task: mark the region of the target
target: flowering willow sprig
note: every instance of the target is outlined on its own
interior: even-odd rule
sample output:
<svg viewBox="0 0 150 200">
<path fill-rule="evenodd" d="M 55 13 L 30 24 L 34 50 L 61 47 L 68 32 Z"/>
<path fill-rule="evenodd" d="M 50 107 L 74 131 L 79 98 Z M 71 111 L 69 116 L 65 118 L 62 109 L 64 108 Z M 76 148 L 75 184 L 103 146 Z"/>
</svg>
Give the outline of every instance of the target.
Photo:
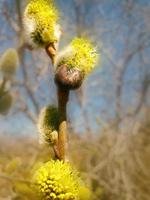
<svg viewBox="0 0 150 200">
<path fill-rule="evenodd" d="M 45 47 L 51 43 L 58 42 L 60 38 L 61 32 L 60 27 L 57 23 L 58 17 L 58 13 L 54 5 L 52 0 L 30 0 L 26 7 L 24 14 L 24 18 L 23 18 L 25 38 L 27 44 L 31 49 L 41 47 Z"/>
<path fill-rule="evenodd" d="M 57 87 L 58 110 L 57 108 L 51 106 L 45 107 L 41 112 L 39 118 L 38 126 L 40 134 L 46 142 L 54 147 L 55 156 L 58 160 L 54 161 L 54 160 L 48 162 L 44 164 L 36 171 L 33 179 L 34 185 L 39 195 L 41 200 L 91 200 L 91 193 L 83 184 L 78 174 L 67 161 L 68 161 L 68 145 L 67 122 L 67 103 L 69 99 L 69 90 L 80 87 L 86 75 L 90 73 L 95 66 L 97 58 L 97 54 L 94 47 L 88 40 L 81 38 L 76 38 L 71 43 L 68 48 L 59 55 L 56 63 L 55 80 Z M 59 40 L 61 35 L 61 31 L 60 27 L 57 23 L 58 17 L 58 13 L 53 4 L 52 0 L 30 0 L 25 10 L 23 22 L 24 22 L 24 29 L 27 46 L 31 49 L 42 47 L 44 48 L 51 59 L 53 64 L 55 63 L 55 58 Z"/>
<path fill-rule="evenodd" d="M 56 69 L 55 80 L 57 84 L 61 87 L 65 89 L 75 89 L 81 86 L 85 76 L 87 76 L 94 68 L 95 67 L 98 56 L 95 49 L 90 41 L 86 39 L 82 38 L 75 38 L 67 48 L 58 55 L 56 62 Z"/>
<path fill-rule="evenodd" d="M 47 199 L 48 200 L 56 200 L 54 199 L 61 200 L 87 200 L 91 199 L 90 197 L 91 193 L 89 192 L 88 188 L 85 187 L 78 174 L 76 170 L 75 171 L 69 163 L 65 163 L 62 161 L 56 160 L 58 161 L 50 161 L 41 166 L 35 173 L 34 178 L 33 176 L 33 181 L 36 187 L 38 193 L 41 199 L 43 200 Z"/>
</svg>

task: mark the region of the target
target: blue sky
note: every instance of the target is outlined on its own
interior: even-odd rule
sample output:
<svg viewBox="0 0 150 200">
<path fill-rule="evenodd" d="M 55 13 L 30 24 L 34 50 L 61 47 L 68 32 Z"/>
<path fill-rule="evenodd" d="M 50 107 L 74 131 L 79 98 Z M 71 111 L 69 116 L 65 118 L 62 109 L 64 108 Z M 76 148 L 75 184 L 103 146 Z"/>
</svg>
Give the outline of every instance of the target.
<svg viewBox="0 0 150 200">
<path fill-rule="evenodd" d="M 115 80 L 116 78 L 115 69 L 104 52 L 107 52 L 117 64 L 122 61 L 123 54 L 126 47 L 125 42 L 128 34 L 131 34 L 130 40 L 128 47 L 131 51 L 137 41 L 138 32 L 145 28 L 144 17 L 143 18 L 144 9 L 150 8 L 150 1 L 146 0 L 137 0 L 131 14 L 135 25 L 132 32 L 129 33 L 129 19 L 123 10 L 125 1 L 115 0 L 102 1 L 94 0 L 92 5 L 90 0 L 84 0 L 85 3 L 80 5 L 81 23 L 82 32 L 85 33 L 96 43 L 100 56 L 100 62 L 97 67 L 84 83 L 85 103 L 81 111 L 73 92 L 71 93 L 70 102 L 68 108 L 69 119 L 74 122 L 72 124 L 76 131 L 79 132 L 85 131 L 84 123 L 88 123 L 91 130 L 95 132 L 99 130 L 99 126 L 97 123 L 97 119 L 101 119 L 105 122 L 107 118 L 113 118 L 115 115 Z M 135 102 L 132 96 L 136 95 L 136 88 L 140 87 L 140 83 L 138 83 L 141 74 L 140 67 L 141 67 L 137 56 L 129 64 L 124 80 L 124 92 L 122 98 L 122 104 L 125 109 L 132 106 Z M 60 23 L 62 24 L 64 31 L 64 35 L 61 42 L 61 47 L 68 43 L 72 37 L 76 36 L 76 24 L 75 5 L 73 0 L 57 0 L 56 3 L 61 11 L 60 18 Z M 36 133 L 36 127 L 22 115 L 17 115 L 12 118 L 11 112 L 7 117 L 0 116 L 1 131 L 15 133 L 19 133 L 23 132 L 24 134 L 31 133 Z M 16 47 L 16 40 L 10 28 L 4 22 L 2 16 L 0 19 L 0 24 L 3 28 L 0 33 L 2 35 L 7 34 L 11 39 L 1 41 L 0 54 L 9 47 Z M 51 91 L 54 91 L 52 96 L 48 93 L 51 98 L 51 101 L 54 102 L 56 97 L 54 84 L 52 83 Z M 86 120 L 82 117 L 82 112 L 85 112 L 87 117 Z M 13 8 L 13 1 L 15 0 L 7 0 Z M 41 107 L 49 102 L 41 101 Z M 44 83 L 41 82 L 41 87 L 45 87 Z M 0 9 L 3 2 L 2 0 L 0 2 Z M 33 109 L 29 102 L 31 109 Z M 2 9 L 0 15 L 2 15 Z M 26 59 L 28 59 L 29 53 Z M 45 94 L 47 90 L 45 89 Z"/>
</svg>

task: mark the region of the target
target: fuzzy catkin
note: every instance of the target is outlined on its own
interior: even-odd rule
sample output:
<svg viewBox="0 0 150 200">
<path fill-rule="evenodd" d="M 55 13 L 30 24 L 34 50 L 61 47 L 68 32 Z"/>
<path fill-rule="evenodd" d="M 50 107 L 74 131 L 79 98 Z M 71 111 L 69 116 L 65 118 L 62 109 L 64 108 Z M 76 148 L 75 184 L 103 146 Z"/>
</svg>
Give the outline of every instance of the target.
<svg viewBox="0 0 150 200">
<path fill-rule="evenodd" d="M 94 68 L 96 64 L 98 57 L 96 50 L 90 41 L 86 39 L 82 38 L 77 38 L 73 39 L 69 46 L 62 52 L 58 56 L 56 62 L 56 68 L 60 67 L 61 65 L 66 64 L 70 70 L 72 68 L 77 68 L 83 73 L 86 75 L 88 75 Z"/>
<path fill-rule="evenodd" d="M 25 39 L 28 44 L 34 48 L 43 47 L 45 47 L 47 44 L 52 43 L 58 40 L 59 40 L 60 34 L 58 34 L 59 30 L 58 31 L 58 26 L 56 23 L 58 19 L 58 13 L 54 5 L 52 0 L 31 0 L 27 5 L 24 14 L 23 22 L 24 26 L 24 31 Z"/>
<path fill-rule="evenodd" d="M 61 200 L 90 200 L 91 195 L 89 191 L 83 184 L 77 172 L 69 163 L 65 163 L 62 161 L 57 160 L 55 161 L 53 160 L 46 163 L 39 168 L 35 173 L 33 178 L 33 182 L 35 186 L 35 188 L 39 194 L 40 198 L 44 200 L 46 199 L 51 200 L 56 200 L 54 199 Z"/>
<path fill-rule="evenodd" d="M 58 133 L 57 133 L 59 122 L 59 116 L 58 109 L 55 107 L 50 105 L 48 106 L 43 108 L 40 113 L 39 115 L 38 124 L 38 129 L 40 136 L 40 143 L 47 143 L 51 145 L 51 144 L 55 144 L 56 140 L 57 142 Z"/>
</svg>

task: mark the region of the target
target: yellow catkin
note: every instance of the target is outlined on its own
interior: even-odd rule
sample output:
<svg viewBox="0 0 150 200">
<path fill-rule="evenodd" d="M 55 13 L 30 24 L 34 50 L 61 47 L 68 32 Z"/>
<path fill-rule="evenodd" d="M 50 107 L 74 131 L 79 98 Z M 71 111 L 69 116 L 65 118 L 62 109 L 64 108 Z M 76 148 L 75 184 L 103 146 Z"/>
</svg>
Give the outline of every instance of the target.
<svg viewBox="0 0 150 200">
<path fill-rule="evenodd" d="M 33 180 L 36 188 L 39 193 L 41 199 L 46 199 L 53 200 L 57 199 L 58 200 L 85 200 L 89 199 L 89 192 L 83 188 L 83 184 L 82 184 L 77 172 L 75 171 L 69 163 L 65 163 L 62 161 L 58 161 L 60 160 L 54 161 L 53 160 L 46 163 L 36 171 Z"/>
<path fill-rule="evenodd" d="M 55 33 L 57 18 L 58 20 L 58 13 L 56 9 L 53 4 L 52 0 L 31 0 L 27 5 L 24 14 L 24 21 L 23 19 L 24 25 L 24 29 L 26 37 L 26 39 L 30 41 L 37 46 L 44 46 L 52 42 L 57 41 L 56 33 Z"/>
<path fill-rule="evenodd" d="M 67 48 L 67 49 L 63 51 L 66 53 L 62 53 L 60 54 L 62 55 L 58 56 L 57 67 L 58 67 L 63 64 L 65 64 L 69 67 L 67 68 L 77 68 L 82 71 L 85 75 L 89 74 L 93 69 L 95 67 L 98 57 L 98 53 L 97 55 L 96 50 L 90 41 L 86 39 L 82 38 L 75 38 Z"/>
</svg>

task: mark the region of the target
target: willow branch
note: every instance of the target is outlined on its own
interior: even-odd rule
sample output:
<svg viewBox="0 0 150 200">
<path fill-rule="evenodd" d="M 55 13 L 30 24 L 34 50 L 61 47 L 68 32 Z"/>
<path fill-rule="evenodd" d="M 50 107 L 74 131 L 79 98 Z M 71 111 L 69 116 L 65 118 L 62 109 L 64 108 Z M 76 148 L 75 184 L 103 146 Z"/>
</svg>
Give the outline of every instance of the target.
<svg viewBox="0 0 150 200">
<path fill-rule="evenodd" d="M 59 116 L 58 136 L 58 140 L 56 145 L 54 147 L 55 157 L 60 160 L 66 161 L 67 159 L 68 140 L 67 129 L 67 104 L 69 95 L 69 91 L 63 89 L 58 86 L 57 91 L 58 106 Z M 46 47 L 46 51 L 51 60 L 53 65 L 54 65 L 55 61 L 56 52 L 57 48 L 57 43 L 51 43 Z"/>
</svg>

